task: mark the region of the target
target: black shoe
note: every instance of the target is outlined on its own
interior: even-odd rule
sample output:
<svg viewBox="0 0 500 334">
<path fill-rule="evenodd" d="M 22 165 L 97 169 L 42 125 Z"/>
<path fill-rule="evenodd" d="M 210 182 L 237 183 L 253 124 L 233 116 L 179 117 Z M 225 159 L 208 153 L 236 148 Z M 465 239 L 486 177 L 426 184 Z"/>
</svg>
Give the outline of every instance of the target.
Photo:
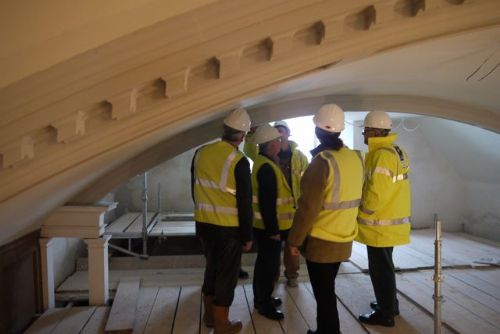
<svg viewBox="0 0 500 334">
<path fill-rule="evenodd" d="M 307 334 L 318 334 L 318 332 L 317 331 L 309 330 L 308 329 Z M 342 334 L 342 332 L 339 332 L 339 334 Z"/>
<path fill-rule="evenodd" d="M 282 300 L 278 297 L 271 297 L 269 303 L 271 306 L 276 308 L 282 305 Z M 262 308 L 260 307 L 264 306 L 264 303 L 259 303 L 254 300 L 254 308 L 257 309 Z"/>
<path fill-rule="evenodd" d="M 239 279 L 248 279 L 249 277 L 249 276 L 248 272 L 240 268 L 239 273 L 238 275 Z"/>
<path fill-rule="evenodd" d="M 374 310 L 376 310 L 378 306 L 378 305 L 377 301 L 374 301 L 370 302 L 370 307 Z M 395 313 L 396 316 L 400 314 L 399 308 L 400 307 L 396 306 Z"/>
<path fill-rule="evenodd" d="M 271 305 L 266 305 L 268 306 L 263 306 L 259 308 L 258 307 L 258 312 L 265 317 L 272 320 L 280 320 L 284 318 L 284 314 L 282 312 Z"/>
<path fill-rule="evenodd" d="M 282 305 L 282 301 L 281 298 L 277 297 L 271 297 L 271 298 L 270 302 L 272 306 L 277 307 L 281 306 Z"/>
<path fill-rule="evenodd" d="M 357 318 L 362 322 L 368 324 L 375 325 L 379 325 L 387 327 L 393 327 L 394 325 L 394 318 L 390 318 L 383 316 L 380 312 L 376 311 L 367 314 L 361 315 Z"/>
</svg>

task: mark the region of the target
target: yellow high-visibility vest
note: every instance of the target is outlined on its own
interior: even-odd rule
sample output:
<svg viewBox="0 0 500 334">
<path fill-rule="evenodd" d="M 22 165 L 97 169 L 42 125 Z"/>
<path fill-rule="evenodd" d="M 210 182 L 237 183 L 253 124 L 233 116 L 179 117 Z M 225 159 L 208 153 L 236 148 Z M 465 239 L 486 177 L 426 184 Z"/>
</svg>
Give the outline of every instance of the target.
<svg viewBox="0 0 500 334">
<path fill-rule="evenodd" d="M 280 168 L 270 159 L 262 155 L 258 155 L 254 160 L 254 163 L 252 171 L 252 182 L 253 194 L 254 222 L 253 227 L 260 229 L 265 229 L 261 214 L 259 208 L 259 200 L 258 196 L 259 186 L 257 180 L 257 175 L 261 167 L 266 163 L 270 165 L 275 173 L 277 185 L 277 198 L 276 200 L 278 225 L 280 230 L 287 230 L 291 228 L 294 212 L 295 214 L 294 201 L 290 187 Z"/>
<path fill-rule="evenodd" d="M 339 242 L 348 242 L 353 240 L 357 233 L 357 226 L 356 219 L 361 198 L 363 181 L 363 159 L 360 153 L 352 150 L 346 147 L 342 147 L 339 151 L 329 150 L 322 151 L 314 158 L 320 158 L 325 160 L 328 164 L 329 172 L 327 182 L 323 195 L 323 207 L 313 224 L 310 234 L 312 237 L 328 241 Z"/>
<path fill-rule="evenodd" d="M 234 174 L 236 164 L 245 156 L 234 147 L 225 141 L 220 141 L 206 145 L 197 151 L 194 162 L 194 189 L 195 211 L 195 221 L 222 226 L 234 227 L 239 226 L 237 205 L 236 198 L 236 182 Z"/>
<path fill-rule="evenodd" d="M 367 245 L 375 247 L 388 247 L 410 243 L 411 190 L 408 177 L 409 169 L 409 160 L 406 152 L 394 143 L 397 138 L 397 134 L 391 134 L 386 137 L 374 137 L 368 139 L 369 152 L 366 157 L 366 180 L 364 185 L 362 201 L 358 217 L 359 234 L 356 240 Z"/>
<path fill-rule="evenodd" d="M 295 203 L 295 207 L 297 207 L 298 200 L 300 197 L 300 181 L 304 173 L 307 168 L 309 163 L 307 158 L 301 151 L 297 149 L 298 144 L 290 140 L 289 143 L 292 152 L 292 156 L 290 164 L 291 170 L 292 192 L 294 199 Z M 243 150 L 246 156 L 253 160 L 258 156 L 258 145 L 251 143 L 251 138 L 252 134 L 247 134 L 244 145 Z"/>
</svg>

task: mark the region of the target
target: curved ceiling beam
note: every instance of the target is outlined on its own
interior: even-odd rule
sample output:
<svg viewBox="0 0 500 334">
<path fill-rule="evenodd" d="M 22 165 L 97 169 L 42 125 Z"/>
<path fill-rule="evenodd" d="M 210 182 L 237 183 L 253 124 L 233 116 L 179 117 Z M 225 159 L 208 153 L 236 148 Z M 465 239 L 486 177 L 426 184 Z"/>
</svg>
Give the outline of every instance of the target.
<svg viewBox="0 0 500 334">
<path fill-rule="evenodd" d="M 325 103 L 335 103 L 341 106 L 346 111 L 384 110 L 394 112 L 427 115 L 467 123 L 500 133 L 500 119 L 490 111 L 466 105 L 440 99 L 417 96 L 389 95 L 331 95 L 326 96 L 293 100 L 255 108 L 249 110 L 253 123 L 258 124 L 283 119 L 312 115 Z M 126 182 L 131 178 L 190 149 L 203 144 L 220 136 L 222 119 L 218 119 L 187 131 L 166 140 L 150 148 L 102 176 L 69 201 L 76 204 L 93 204 L 112 190 Z"/>
<path fill-rule="evenodd" d="M 442 0 L 427 0 L 423 2 L 394 0 L 334 1 L 244 1 L 222 1 L 164 22 L 66 62 L 0 91 L 0 104 L 3 108 L 0 123 L 0 151 L 3 167 L 0 171 L 0 202 L 7 200 L 37 184 L 108 152 L 155 134 L 157 142 L 178 134 L 178 128 L 190 128 L 194 121 L 215 119 L 223 109 L 233 106 L 263 88 L 332 64 L 360 59 L 384 50 L 432 38 L 499 24 L 500 1 L 480 0 L 473 2 Z M 229 11 L 231 16 L 220 14 Z M 144 149 L 156 143 L 148 143 Z M 415 3 L 426 3 L 423 7 Z"/>
</svg>

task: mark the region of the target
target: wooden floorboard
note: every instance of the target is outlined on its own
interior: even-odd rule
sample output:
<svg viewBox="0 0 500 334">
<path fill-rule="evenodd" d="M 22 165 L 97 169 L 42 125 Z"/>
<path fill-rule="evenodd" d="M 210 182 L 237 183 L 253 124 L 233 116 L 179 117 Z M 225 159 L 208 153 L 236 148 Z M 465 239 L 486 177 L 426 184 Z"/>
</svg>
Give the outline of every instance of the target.
<svg viewBox="0 0 500 334">
<path fill-rule="evenodd" d="M 69 309 L 66 313 L 64 318 L 57 326 L 51 334 L 61 334 L 76 333 L 80 333 L 88 322 L 91 317 L 95 311 L 97 307 L 92 306 L 90 307 L 73 307 Z"/>
<path fill-rule="evenodd" d="M 135 278 L 131 279 L 125 278 L 120 281 L 118 288 L 105 328 L 105 332 L 132 332 L 134 328 L 135 318 L 140 286 L 140 278 Z"/>
<path fill-rule="evenodd" d="M 111 308 L 106 306 L 99 306 L 101 307 L 96 307 L 96 309 L 82 331 L 81 330 L 81 334 L 105 334 L 105 325 L 108 318 L 109 314 Z"/>
<path fill-rule="evenodd" d="M 150 315 L 159 291 L 159 287 L 144 287 L 142 286 L 139 293 L 139 298 L 138 298 L 133 331 L 134 334 L 142 334 L 146 327 Z"/>
<path fill-rule="evenodd" d="M 401 315 L 396 318 L 396 326 L 392 328 L 362 325 L 356 318 L 361 313 L 370 312 L 369 302 L 374 299 L 370 278 L 360 270 L 367 269 L 366 247 L 360 244 L 355 245 L 351 259 L 340 266 L 336 287 L 341 328 L 344 333 L 433 333 L 432 314 L 434 310 L 432 270 L 417 270 L 433 264 L 434 230 L 412 230 L 412 244 L 396 247 L 394 253 L 395 264 L 404 271 L 397 273 L 398 293 Z M 500 250 L 499 243 L 482 243 L 480 238 L 459 233 L 443 233 L 443 293 L 445 301 L 442 306 L 444 326 L 443 333 L 454 331 L 458 333 L 500 333 L 500 268 L 487 265 L 477 265 L 473 262 L 481 257 L 499 258 Z M 203 259 L 177 257 L 175 266 L 198 263 L 199 267 L 165 269 L 157 266 L 165 260 L 159 259 L 149 263 L 140 263 L 136 270 L 124 270 L 134 268 L 134 261 L 117 261 L 117 267 L 121 270 L 109 270 L 110 297 L 114 294 L 120 280 L 140 276 L 142 281 L 136 302 L 133 327 L 135 333 L 213 333 L 213 329 L 206 328 L 200 320 L 202 308 L 201 287 L 203 280 Z M 281 274 L 274 294 L 282 298 L 285 317 L 284 321 L 272 321 L 260 315 L 253 307 L 253 293 L 252 289 L 253 263 L 247 256 L 244 268 L 249 271 L 250 279 L 240 280 L 230 312 L 230 318 L 242 320 L 244 334 L 291 333 L 303 334 L 309 329 L 316 329 L 316 304 L 309 281 L 306 265 L 302 264 L 299 273 L 299 287 L 287 288 L 285 278 Z M 87 334 L 104 333 L 104 324 L 110 312 L 110 307 L 49 309 L 25 333 L 81 332 Z M 57 289 L 57 294 L 88 296 L 88 272 L 78 270 Z"/>
<path fill-rule="evenodd" d="M 46 311 L 40 318 L 35 321 L 33 325 L 29 327 L 25 334 L 50 334 L 55 329 L 59 322 L 63 320 L 66 314 L 69 310 L 69 308 L 51 308 Z"/>
<path fill-rule="evenodd" d="M 354 315 L 371 312 L 369 304 L 374 298 L 372 286 L 369 276 L 364 274 L 357 274 L 355 275 L 346 275 L 337 277 L 337 294 L 342 302 L 349 310 Z M 387 327 L 368 325 L 362 325 L 369 333 L 433 333 L 433 320 L 431 316 L 423 311 L 403 296 L 398 295 L 400 311 L 402 315 L 395 317 L 395 327 Z M 443 333 L 451 333 L 444 329 Z M 397 278 L 399 280 L 399 274 Z"/>
<path fill-rule="evenodd" d="M 156 296 L 144 333 L 150 334 L 163 333 L 171 333 L 180 292 L 180 287 L 161 287 Z"/>
<path fill-rule="evenodd" d="M 181 289 L 177 309 L 175 316 L 172 334 L 199 333 L 200 329 L 201 307 L 201 289 L 199 286 L 195 287 L 191 286 L 182 286 Z"/>
<path fill-rule="evenodd" d="M 445 301 L 442 305 L 442 321 L 459 333 L 498 333 L 498 329 L 493 326 L 474 314 L 472 310 L 468 309 L 462 305 L 456 303 L 453 299 L 449 299 L 444 295 Z M 398 289 L 406 296 L 432 314 L 434 313 L 434 302 L 432 298 L 433 288 L 428 285 L 432 275 L 431 273 L 410 272 L 398 275 Z"/>
</svg>

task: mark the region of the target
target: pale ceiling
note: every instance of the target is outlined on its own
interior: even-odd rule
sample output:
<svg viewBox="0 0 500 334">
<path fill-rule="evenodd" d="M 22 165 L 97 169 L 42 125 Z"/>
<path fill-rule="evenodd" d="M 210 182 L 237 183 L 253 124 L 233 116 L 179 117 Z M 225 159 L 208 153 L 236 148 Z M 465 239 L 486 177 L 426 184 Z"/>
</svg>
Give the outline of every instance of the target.
<svg viewBox="0 0 500 334">
<path fill-rule="evenodd" d="M 474 108 L 483 108 L 491 110 L 500 116 L 500 26 L 463 34 L 449 36 L 381 53 L 365 59 L 344 64 L 340 63 L 332 67 L 283 84 L 271 92 L 245 100 L 244 104 L 250 107 L 259 107 L 301 99 L 332 95 L 406 95 L 436 98 L 470 106 L 470 112 L 474 112 Z M 408 109 L 404 110 L 391 110 L 411 113 L 416 110 Z"/>
<path fill-rule="evenodd" d="M 90 203 L 134 175 L 217 136 L 220 130 L 220 120 L 228 110 L 238 105 L 248 106 L 256 122 L 312 114 L 322 103 L 336 102 L 349 111 L 377 109 L 428 115 L 459 120 L 496 131 L 500 131 L 499 82 L 500 3 L 496 0 L 463 1 L 459 0 L 393 0 L 325 1 L 274 0 L 166 1 L 154 0 L 106 2 L 105 13 L 97 16 L 101 1 L 86 2 L 88 6 L 67 7 L 62 0 L 49 0 L 42 9 L 36 0 L 1 2 L 0 9 L 13 8 L 18 11 L 0 11 L 4 28 L 0 36 L 7 44 L 12 37 L 16 42 L 0 53 L 0 109 L 0 245 L 38 227 L 45 216 L 70 199 L 80 203 Z"/>
</svg>

